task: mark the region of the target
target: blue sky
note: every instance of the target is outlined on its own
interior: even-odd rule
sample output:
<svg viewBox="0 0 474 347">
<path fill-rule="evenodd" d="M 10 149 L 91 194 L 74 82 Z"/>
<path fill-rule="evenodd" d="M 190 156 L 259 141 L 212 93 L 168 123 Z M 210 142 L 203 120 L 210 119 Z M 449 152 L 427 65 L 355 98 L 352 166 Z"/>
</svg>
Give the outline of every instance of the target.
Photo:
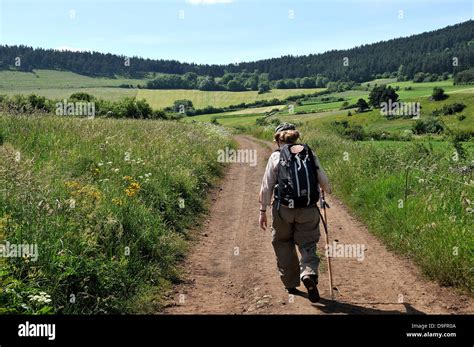
<svg viewBox="0 0 474 347">
<path fill-rule="evenodd" d="M 259 0 L 144 0 L 140 1 L 122 0 L 85 0 L 81 1 L 59 0 L 42 1 L 38 0 L 0 0 L 0 44 L 24 44 L 36 47 L 88 50 L 152 58 L 175 59 L 181 61 L 201 63 L 229 63 L 256 60 L 290 54 L 299 55 L 352 47 L 367 43 L 415 34 L 472 19 L 474 8 L 474 0 Z"/>
</svg>

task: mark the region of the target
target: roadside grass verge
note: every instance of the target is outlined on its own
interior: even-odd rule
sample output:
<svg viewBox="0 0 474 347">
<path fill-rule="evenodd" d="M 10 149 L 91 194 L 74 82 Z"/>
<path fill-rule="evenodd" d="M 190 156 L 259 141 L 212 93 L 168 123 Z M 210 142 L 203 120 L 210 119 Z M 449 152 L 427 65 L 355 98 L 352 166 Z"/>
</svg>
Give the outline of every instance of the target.
<svg viewBox="0 0 474 347">
<path fill-rule="evenodd" d="M 221 128 L 207 124 L 189 124 L 161 121 L 96 119 L 92 120 L 52 117 L 2 115 L 0 121 L 0 241 L 12 244 L 32 244 L 38 247 L 38 261 L 30 257 L 6 257 L 0 273 L 0 313 L 31 313 L 98 314 L 145 312 L 156 312 L 160 307 L 160 297 L 171 284 L 179 280 L 180 274 L 176 265 L 186 252 L 186 229 L 194 224 L 205 210 L 206 192 L 223 171 L 223 167 L 216 159 L 216 149 L 233 145 L 230 137 Z M 38 296 L 47 298 L 41 301 Z"/>
<path fill-rule="evenodd" d="M 466 169 L 474 158 L 472 150 L 468 154 L 468 159 L 453 161 L 452 157 L 454 149 L 449 143 L 435 148 L 428 142 L 386 143 L 381 147 L 378 142 L 351 142 L 342 140 L 334 136 L 322 135 L 309 127 L 306 130 L 306 139 L 320 156 L 335 186 L 335 191 L 362 221 L 392 249 L 414 260 L 428 276 L 437 280 L 443 285 L 460 287 L 474 294 L 474 255 L 472 251 L 474 244 L 472 199 L 474 191 L 474 183 L 471 169 Z"/>
</svg>

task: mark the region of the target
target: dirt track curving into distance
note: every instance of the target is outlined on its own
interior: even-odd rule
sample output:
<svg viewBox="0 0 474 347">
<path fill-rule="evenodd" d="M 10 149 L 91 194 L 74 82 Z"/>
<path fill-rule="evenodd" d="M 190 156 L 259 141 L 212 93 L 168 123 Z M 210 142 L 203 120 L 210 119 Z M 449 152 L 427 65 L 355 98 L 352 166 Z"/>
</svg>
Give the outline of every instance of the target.
<svg viewBox="0 0 474 347">
<path fill-rule="evenodd" d="M 341 244 L 361 244 L 365 246 L 364 261 L 359 261 L 355 258 L 332 258 L 334 285 L 339 290 L 335 292 L 335 302 L 330 299 L 325 259 L 321 260 L 319 287 L 322 299 L 320 303 L 312 305 L 305 297 L 304 287 L 300 287 L 302 295 L 288 296 L 279 279 L 272 245 L 270 228 L 263 232 L 258 226 L 258 194 L 263 173 L 271 150 L 268 144 L 250 137 L 236 136 L 240 149 L 257 149 L 258 160 L 256 168 L 246 164 L 230 164 L 225 178 L 213 194 L 210 212 L 202 229 L 195 232 L 195 238 L 189 255 L 183 264 L 186 275 L 184 283 L 176 286 L 164 311 L 165 314 L 344 314 L 452 313 L 474 313 L 474 299 L 461 295 L 451 288 L 445 288 L 424 278 L 419 270 L 408 260 L 400 257 L 387 250 L 381 242 L 367 231 L 366 227 L 352 217 L 345 206 L 332 196 L 327 199 L 331 207 L 328 211 L 328 221 L 331 241 L 337 240 Z M 324 254 L 324 238 L 322 237 L 317 248 Z"/>
</svg>

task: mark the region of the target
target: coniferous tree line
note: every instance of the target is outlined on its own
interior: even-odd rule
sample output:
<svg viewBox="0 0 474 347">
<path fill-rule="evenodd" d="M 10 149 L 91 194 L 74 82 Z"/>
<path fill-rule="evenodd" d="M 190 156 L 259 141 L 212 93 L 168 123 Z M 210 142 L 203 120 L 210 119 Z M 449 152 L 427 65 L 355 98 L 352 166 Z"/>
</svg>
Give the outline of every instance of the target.
<svg viewBox="0 0 474 347">
<path fill-rule="evenodd" d="M 200 83 L 203 90 L 215 90 L 213 78 L 223 78 L 226 74 L 249 73 L 259 72 L 268 81 L 279 81 L 279 88 L 291 88 L 298 78 L 311 77 L 315 79 L 319 76 L 329 81 L 350 80 L 357 82 L 370 80 L 381 74 L 393 74 L 403 67 L 402 75 L 411 80 L 420 72 L 441 75 L 445 73 L 454 74 L 474 66 L 474 20 L 465 22 L 434 31 L 361 46 L 345 50 L 335 50 L 320 54 L 314 54 L 303 56 L 286 56 L 238 64 L 220 65 L 213 65 L 182 63 L 175 60 L 156 60 L 91 52 L 79 52 L 61 51 L 23 46 L 0 46 L 0 70 L 15 69 L 22 71 L 31 71 L 35 69 L 55 69 L 66 70 L 89 76 L 128 76 L 138 78 L 154 73 L 182 75 L 187 74 L 186 84 L 190 85 L 194 84 L 198 89 Z M 229 90 L 258 90 L 261 80 L 241 81 L 234 79 L 220 84 Z M 165 83 L 182 83 L 183 79 L 172 78 Z M 198 81 L 197 76 L 205 77 Z M 305 84 L 314 82 L 305 80 Z"/>
<path fill-rule="evenodd" d="M 288 56 L 263 60 L 251 63 L 242 63 L 238 67 L 230 66 L 228 71 L 232 72 L 237 69 L 258 70 L 269 74 L 269 79 L 274 80 L 307 76 L 323 75 L 334 81 L 346 78 L 357 82 L 361 82 L 373 79 L 378 74 L 396 72 L 403 64 L 405 76 L 411 80 L 417 72 L 442 74 L 446 72 L 452 74 L 469 68 L 474 65 L 474 20 L 466 22 L 430 32 L 357 47 L 346 50 L 337 50 L 324 53 L 298 57 Z M 344 58 L 348 58 L 345 65 Z"/>
</svg>

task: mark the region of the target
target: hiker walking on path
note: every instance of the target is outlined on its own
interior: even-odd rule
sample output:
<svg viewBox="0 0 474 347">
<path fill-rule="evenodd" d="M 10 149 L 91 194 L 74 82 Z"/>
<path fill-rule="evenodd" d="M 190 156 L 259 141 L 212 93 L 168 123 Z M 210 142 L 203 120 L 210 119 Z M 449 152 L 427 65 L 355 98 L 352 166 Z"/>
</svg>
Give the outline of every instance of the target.
<svg viewBox="0 0 474 347">
<path fill-rule="evenodd" d="M 260 205 L 259 225 L 264 231 L 267 226 L 266 208 L 271 204 L 272 194 L 274 198 L 272 208 L 272 242 L 277 260 L 277 264 L 281 279 L 288 293 L 296 294 L 301 280 L 308 291 L 308 297 L 311 302 L 319 302 L 319 293 L 317 288 L 319 259 L 316 253 L 316 246 L 320 236 L 319 222 L 320 218 L 316 204 L 319 198 L 319 187 L 325 192 L 332 193 L 329 181 L 316 156 L 307 145 L 296 143 L 300 135 L 293 124 L 283 123 L 276 128 L 274 140 L 278 146 L 277 150 L 272 153 L 268 161 L 262 182 L 259 199 Z M 302 259 L 298 259 L 296 250 L 297 245 Z"/>
</svg>

